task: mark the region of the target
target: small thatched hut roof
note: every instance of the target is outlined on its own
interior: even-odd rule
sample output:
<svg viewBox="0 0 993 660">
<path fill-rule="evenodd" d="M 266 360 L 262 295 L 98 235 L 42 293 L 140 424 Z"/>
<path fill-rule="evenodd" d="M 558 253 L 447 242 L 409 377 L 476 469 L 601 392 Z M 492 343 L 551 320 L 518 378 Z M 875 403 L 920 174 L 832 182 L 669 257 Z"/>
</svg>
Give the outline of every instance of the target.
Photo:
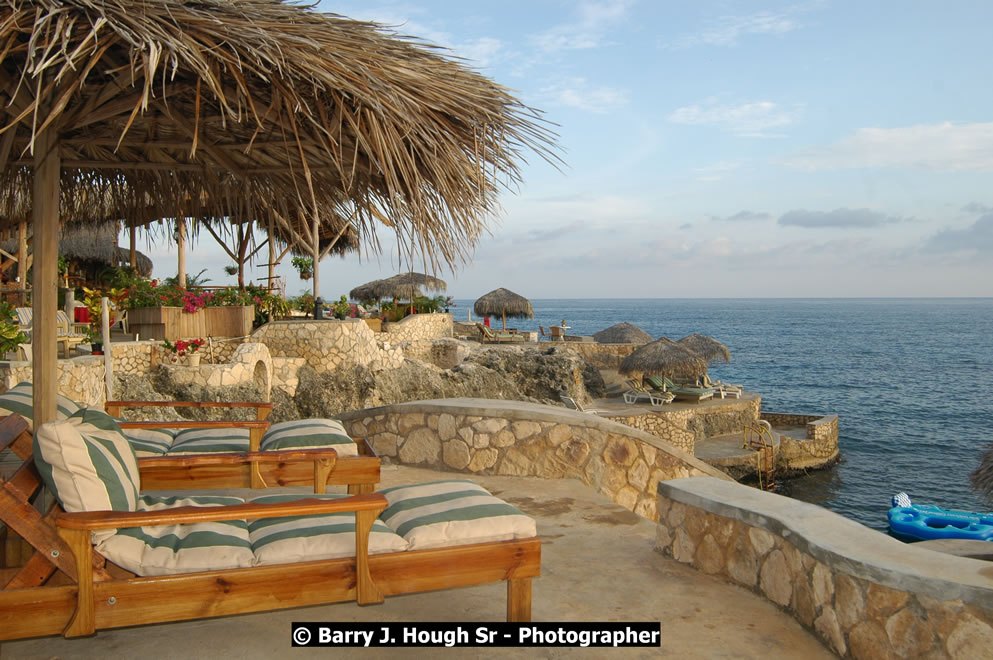
<svg viewBox="0 0 993 660">
<path fill-rule="evenodd" d="M 77 226 L 63 229 L 59 242 L 59 254 L 74 261 L 87 263 L 103 267 L 129 263 L 129 249 L 118 246 L 116 228 L 112 223 L 102 226 L 89 227 Z M 137 252 L 135 266 L 140 276 L 147 277 L 151 276 L 153 265 L 151 259 L 141 252 Z M 0 242 L 0 248 L 12 254 L 17 253 L 17 241 L 14 239 Z M 29 255 L 32 250 L 29 245 Z"/>
<path fill-rule="evenodd" d="M 624 375 L 635 375 L 640 374 L 652 376 L 656 375 L 673 376 L 695 377 L 705 372 L 707 368 L 707 361 L 684 346 L 664 337 L 637 349 L 623 360 L 620 366 L 619 372 Z"/>
<path fill-rule="evenodd" d="M 530 301 L 522 296 L 504 288 L 499 288 L 486 294 L 475 301 L 473 310 L 476 315 L 481 316 L 494 315 L 503 317 L 503 327 L 506 328 L 506 318 L 509 316 L 513 318 L 534 318 L 534 312 Z"/>
<path fill-rule="evenodd" d="M 720 360 L 724 362 L 729 362 L 731 357 L 729 351 L 725 345 L 713 338 L 697 333 L 693 333 L 678 340 L 677 343 L 685 347 L 705 359 L 708 363 L 716 360 Z"/>
<path fill-rule="evenodd" d="M 621 322 L 601 331 L 594 333 L 593 337 L 596 342 L 604 344 L 645 344 L 653 341 L 653 337 L 640 328 L 628 322 Z"/>
<path fill-rule="evenodd" d="M 353 288 L 349 293 L 349 297 L 354 300 L 367 301 L 389 298 L 413 297 L 421 294 L 423 289 L 438 291 L 444 291 L 448 285 L 441 279 L 425 274 L 413 272 L 399 274 L 385 279 L 371 281 Z"/>
</svg>

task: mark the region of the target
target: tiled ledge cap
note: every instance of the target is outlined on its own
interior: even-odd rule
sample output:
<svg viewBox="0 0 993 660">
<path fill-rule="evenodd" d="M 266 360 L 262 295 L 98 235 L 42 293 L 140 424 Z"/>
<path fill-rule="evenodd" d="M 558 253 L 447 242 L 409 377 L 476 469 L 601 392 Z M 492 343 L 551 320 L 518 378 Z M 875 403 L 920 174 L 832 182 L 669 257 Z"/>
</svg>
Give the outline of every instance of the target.
<svg viewBox="0 0 993 660">
<path fill-rule="evenodd" d="M 504 418 L 510 422 L 521 421 L 543 421 L 593 429 L 624 435 L 648 444 L 681 460 L 696 469 L 717 479 L 732 481 L 729 476 L 680 449 L 662 441 L 657 437 L 629 426 L 592 414 L 569 410 L 561 407 L 509 400 L 495 400 L 476 398 L 455 398 L 449 399 L 414 401 L 343 413 L 336 416 L 340 420 L 347 421 L 380 415 L 425 413 Z"/>
<path fill-rule="evenodd" d="M 704 477 L 692 477 L 658 483 L 658 493 L 672 500 L 750 525 L 780 536 L 834 570 L 899 590 L 927 595 L 942 600 L 959 600 L 993 611 L 993 563 L 948 555 L 914 547 L 820 507 L 736 483 Z M 885 515 L 885 503 L 880 504 L 880 517 Z"/>
</svg>

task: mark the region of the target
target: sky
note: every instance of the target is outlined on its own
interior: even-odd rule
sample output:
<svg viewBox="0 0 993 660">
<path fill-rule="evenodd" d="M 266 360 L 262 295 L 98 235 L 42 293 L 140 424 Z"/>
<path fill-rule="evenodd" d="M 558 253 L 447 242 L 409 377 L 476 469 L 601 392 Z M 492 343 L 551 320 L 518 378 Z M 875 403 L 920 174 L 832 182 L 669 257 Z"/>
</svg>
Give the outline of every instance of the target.
<svg viewBox="0 0 993 660">
<path fill-rule="evenodd" d="M 381 24 L 450 49 L 481 73 L 507 87 L 553 125 L 564 164 L 557 168 L 531 153 L 522 168 L 523 184 L 501 194 L 502 214 L 492 217 L 468 264 L 438 273 L 455 298 L 474 298 L 501 286 L 531 298 L 663 298 L 993 296 L 993 69 L 988 50 L 993 4 L 984 0 L 764 3 L 744 2 L 661 2 L 654 0 L 452 2 L 448 0 L 324 2 L 319 9 Z M 324 259 L 320 271 L 322 297 L 334 298 L 361 283 L 402 271 L 396 255 L 387 246 L 383 253 Z M 230 261 L 205 233 L 188 256 L 188 272 L 204 269 L 215 285 L 234 281 L 221 270 Z M 175 273 L 175 249 L 159 244 L 145 245 L 159 278 Z M 287 262 L 278 271 L 286 277 L 288 295 L 306 289 Z"/>
</svg>

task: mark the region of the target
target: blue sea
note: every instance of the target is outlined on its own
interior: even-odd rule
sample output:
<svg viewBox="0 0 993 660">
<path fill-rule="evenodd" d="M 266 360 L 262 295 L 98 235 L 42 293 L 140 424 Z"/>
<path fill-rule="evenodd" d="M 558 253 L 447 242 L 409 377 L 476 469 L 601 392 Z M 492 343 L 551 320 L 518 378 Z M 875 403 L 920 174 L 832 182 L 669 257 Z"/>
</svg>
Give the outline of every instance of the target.
<svg viewBox="0 0 993 660">
<path fill-rule="evenodd" d="M 590 335 L 621 321 L 631 322 L 655 337 L 678 339 L 695 331 L 716 338 L 728 347 L 733 358 L 729 364 L 713 364 L 711 377 L 744 384 L 748 390 L 761 393 L 763 410 L 774 412 L 839 414 L 841 464 L 782 484 L 783 494 L 821 505 L 868 526 L 884 530 L 891 495 L 903 489 L 917 502 L 970 510 L 992 510 L 969 488 L 968 475 L 977 465 L 982 447 L 993 442 L 993 299 L 596 299 L 532 300 L 536 319 L 508 321 L 508 325 L 525 331 L 567 322 L 569 334 Z M 455 319 L 464 319 L 473 301 L 456 300 Z"/>
</svg>

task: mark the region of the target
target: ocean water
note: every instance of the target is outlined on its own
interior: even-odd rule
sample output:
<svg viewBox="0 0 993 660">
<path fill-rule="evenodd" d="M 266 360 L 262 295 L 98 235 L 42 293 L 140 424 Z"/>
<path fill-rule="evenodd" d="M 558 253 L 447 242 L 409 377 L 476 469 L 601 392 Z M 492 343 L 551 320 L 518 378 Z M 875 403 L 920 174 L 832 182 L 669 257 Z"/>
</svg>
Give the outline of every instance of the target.
<svg viewBox="0 0 993 660">
<path fill-rule="evenodd" d="M 606 299 L 532 300 L 536 319 L 509 321 L 508 325 L 525 331 L 566 321 L 570 334 L 590 335 L 623 320 L 636 324 L 654 337 L 665 336 L 675 340 L 694 332 L 712 336 L 728 346 L 733 360 L 710 367 L 711 377 L 739 383 L 762 395 L 764 410 L 773 412 L 838 414 L 842 460 L 838 466 L 783 483 L 782 493 L 826 507 L 868 526 L 884 530 L 891 495 L 903 489 L 917 502 L 971 510 L 993 510 L 969 489 L 968 475 L 976 466 L 983 446 L 993 443 L 993 298 L 975 299 Z M 464 319 L 473 301 L 456 300 L 455 319 Z"/>
</svg>

